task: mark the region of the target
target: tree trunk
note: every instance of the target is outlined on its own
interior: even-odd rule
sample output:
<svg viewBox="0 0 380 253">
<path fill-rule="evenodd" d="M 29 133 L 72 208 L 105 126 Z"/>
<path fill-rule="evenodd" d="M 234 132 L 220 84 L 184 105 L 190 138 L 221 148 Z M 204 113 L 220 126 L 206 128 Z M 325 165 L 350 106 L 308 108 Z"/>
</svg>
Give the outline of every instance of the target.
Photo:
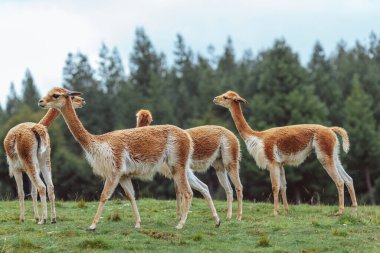
<svg viewBox="0 0 380 253">
<path fill-rule="evenodd" d="M 367 186 L 368 190 L 368 194 L 371 205 L 375 205 L 376 204 L 375 201 L 374 191 L 371 180 L 370 171 L 368 167 L 365 167 L 364 170 L 366 181 Z"/>
</svg>

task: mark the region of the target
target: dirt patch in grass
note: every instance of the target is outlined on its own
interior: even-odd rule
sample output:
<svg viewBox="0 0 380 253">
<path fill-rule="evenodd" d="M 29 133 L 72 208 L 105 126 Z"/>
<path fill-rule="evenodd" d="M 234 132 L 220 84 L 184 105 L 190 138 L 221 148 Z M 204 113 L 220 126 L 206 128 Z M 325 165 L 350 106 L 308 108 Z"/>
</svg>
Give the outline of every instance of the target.
<svg viewBox="0 0 380 253">
<path fill-rule="evenodd" d="M 93 240 L 85 240 L 81 242 L 76 246 L 81 249 L 109 249 L 110 247 L 110 245 L 108 243 L 101 239 L 97 239 Z"/>
<path fill-rule="evenodd" d="M 29 240 L 27 239 L 21 239 L 19 240 L 13 244 L 14 248 L 18 249 L 19 250 L 27 250 L 40 249 L 41 247 L 35 244 Z"/>
<path fill-rule="evenodd" d="M 172 240 L 177 238 L 178 236 L 178 234 L 166 231 L 148 230 L 143 230 L 140 232 L 148 236 L 155 239 L 166 240 Z"/>
</svg>

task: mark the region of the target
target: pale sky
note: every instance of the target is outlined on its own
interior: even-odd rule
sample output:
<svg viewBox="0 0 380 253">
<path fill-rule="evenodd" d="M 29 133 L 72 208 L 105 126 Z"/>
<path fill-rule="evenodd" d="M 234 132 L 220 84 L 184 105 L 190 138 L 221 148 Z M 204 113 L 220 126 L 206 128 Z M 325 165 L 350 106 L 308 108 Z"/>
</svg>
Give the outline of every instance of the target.
<svg viewBox="0 0 380 253">
<path fill-rule="evenodd" d="M 358 40 L 364 43 L 368 42 L 370 31 L 380 35 L 380 1 L 372 0 L 324 0 L 316 1 L 294 0 L 160 0 L 91 0 L 86 1 L 68 0 L 63 1 L 47 0 L 0 0 L 0 103 L 4 106 L 11 80 L 15 83 L 18 93 L 21 89 L 21 84 L 26 68 L 30 69 L 41 94 L 62 83 L 62 69 L 68 52 L 81 51 L 90 57 L 93 67 L 97 68 L 97 57 L 102 42 L 111 47 L 116 46 L 121 54 L 125 67 L 128 68 L 129 58 L 133 45 L 135 29 L 143 26 L 156 50 L 165 53 L 170 62 L 177 32 L 182 34 L 187 45 L 197 52 L 206 54 L 208 45 L 214 45 L 217 55 L 221 53 L 228 37 L 232 38 L 236 53 L 239 59 L 245 49 L 251 49 L 255 55 L 262 50 L 271 47 L 275 38 L 285 38 L 295 52 L 299 53 L 301 61 L 305 64 L 309 60 L 314 43 L 319 40 L 328 54 L 333 52 L 338 42 L 343 39 L 350 47 Z"/>
</svg>

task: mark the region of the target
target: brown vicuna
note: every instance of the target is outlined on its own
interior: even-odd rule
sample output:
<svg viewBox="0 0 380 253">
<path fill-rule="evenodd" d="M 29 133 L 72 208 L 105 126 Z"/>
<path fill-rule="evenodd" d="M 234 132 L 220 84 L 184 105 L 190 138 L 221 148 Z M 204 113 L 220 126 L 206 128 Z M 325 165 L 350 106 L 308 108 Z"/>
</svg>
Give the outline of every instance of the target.
<svg viewBox="0 0 380 253">
<path fill-rule="evenodd" d="M 44 108 L 54 108 L 58 109 L 62 115 L 72 134 L 82 147 L 91 166 L 95 174 L 101 176 L 105 181 L 97 212 L 89 230 L 94 230 L 98 222 L 106 201 L 110 198 L 117 185 L 121 185 L 131 204 L 134 212 L 136 228 L 140 227 L 140 218 L 136 203 L 131 178 L 151 179 L 159 170 L 162 165 L 166 164 L 168 168 L 166 174 L 172 176 L 182 195 L 182 216 L 180 221 L 176 228 L 182 228 L 186 221 L 190 206 L 193 194 L 188 182 L 186 174 L 186 168 L 190 166 L 192 150 L 192 141 L 188 134 L 180 128 L 171 125 L 167 125 L 121 130 L 114 131 L 100 135 L 94 135 L 89 133 L 84 127 L 78 117 L 72 105 L 71 96 L 80 95 L 80 92 L 73 92 L 63 88 L 53 88 L 48 94 L 39 101 L 39 105 Z"/>
<path fill-rule="evenodd" d="M 356 211 L 357 204 L 352 177 L 347 174 L 342 165 L 339 158 L 339 141 L 336 134 L 342 135 L 343 143 L 343 150 L 347 153 L 349 149 L 349 141 L 347 133 L 343 128 L 335 127 L 326 127 L 321 125 L 311 124 L 297 125 L 273 128 L 263 131 L 256 131 L 251 129 L 247 123 L 242 113 L 240 103 L 246 104 L 248 102 L 235 92 L 229 91 L 214 98 L 214 103 L 229 109 L 236 126 L 241 136 L 245 142 L 248 150 L 255 160 L 258 167 L 269 170 L 271 180 L 274 199 L 274 215 L 278 215 L 278 195 L 280 190 L 282 197 L 285 212 L 289 211 L 286 194 L 286 183 L 284 165 L 298 165 L 302 163 L 310 153 L 314 151 L 318 159 L 324 168 L 335 183 L 339 194 L 339 209 L 336 213 L 337 216 L 343 214 L 344 208 L 344 183 L 347 187 L 352 201 L 353 206 Z"/>
<path fill-rule="evenodd" d="M 240 147 L 239 142 L 236 136 L 231 131 L 219 126 L 211 126 L 211 125 L 192 128 L 186 130 L 192 138 L 194 145 L 194 151 L 192 159 L 192 170 L 197 171 L 206 171 L 211 166 L 215 168 L 218 179 L 226 193 L 227 199 L 227 217 L 229 220 L 232 216 L 232 210 L 233 192 L 227 174 L 230 176 L 231 180 L 235 187 L 238 202 L 237 219 L 241 221 L 242 215 L 242 209 L 243 189 L 239 175 Z M 207 201 L 209 198 L 212 202 L 207 185 L 202 182 L 194 175 L 189 181 L 192 188 L 201 192 Z M 151 113 L 147 110 L 140 110 L 137 114 L 137 127 L 149 125 L 153 120 Z M 180 196 L 177 191 L 177 212 L 178 212 L 180 201 Z M 192 172 L 190 169 L 188 173 Z"/>
<path fill-rule="evenodd" d="M 8 131 L 4 141 L 4 146 L 9 166 L 9 173 L 11 177 L 15 177 L 17 188 L 19 201 L 20 215 L 20 220 L 22 223 L 25 219 L 24 202 L 24 195 L 22 173 L 25 172 L 31 181 L 31 194 L 33 202 L 35 222 L 39 224 L 45 224 L 47 219 L 46 189 L 45 185 L 40 177 L 41 172 L 47 186 L 48 195 L 51 206 L 51 223 L 56 223 L 55 200 L 54 188 L 52 180 L 50 155 L 51 149 L 50 144 L 49 135 L 47 130 L 59 115 L 58 109 L 50 109 L 42 119 L 37 123 L 28 122 L 19 124 Z M 80 97 L 73 97 L 73 104 L 75 108 L 81 108 L 85 103 L 84 99 Z M 37 203 L 37 190 L 40 196 L 42 207 L 42 219 L 39 218 Z"/>
</svg>

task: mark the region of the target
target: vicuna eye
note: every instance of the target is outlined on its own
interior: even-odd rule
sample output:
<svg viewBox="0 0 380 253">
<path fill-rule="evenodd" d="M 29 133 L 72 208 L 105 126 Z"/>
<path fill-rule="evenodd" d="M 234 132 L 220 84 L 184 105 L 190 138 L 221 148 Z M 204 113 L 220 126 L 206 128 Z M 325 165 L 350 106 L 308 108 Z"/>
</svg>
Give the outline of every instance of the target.
<svg viewBox="0 0 380 253">
<path fill-rule="evenodd" d="M 227 99 L 227 97 L 225 96 L 223 96 L 223 99 Z"/>
<path fill-rule="evenodd" d="M 58 94 L 53 94 L 52 97 L 56 99 L 61 95 Z"/>
</svg>

